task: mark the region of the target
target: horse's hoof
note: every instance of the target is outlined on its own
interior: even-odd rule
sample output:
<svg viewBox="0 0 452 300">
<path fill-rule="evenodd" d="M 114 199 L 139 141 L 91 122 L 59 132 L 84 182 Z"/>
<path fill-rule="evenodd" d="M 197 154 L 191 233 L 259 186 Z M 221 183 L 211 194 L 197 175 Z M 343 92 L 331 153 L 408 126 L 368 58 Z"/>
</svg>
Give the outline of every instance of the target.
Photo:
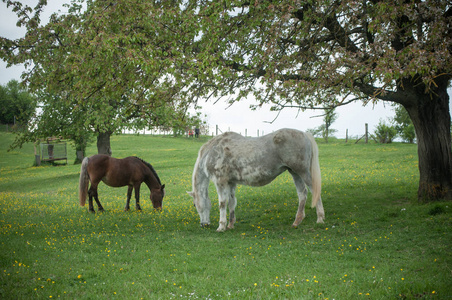
<svg viewBox="0 0 452 300">
<path fill-rule="evenodd" d="M 90 208 L 89 212 L 91 213 L 95 213 L 95 210 L 93 209 L 91 210 Z"/>
<path fill-rule="evenodd" d="M 220 232 L 225 232 L 226 231 L 226 227 L 222 226 L 219 226 L 217 230 L 215 231 Z"/>
<path fill-rule="evenodd" d="M 126 212 L 130 210 L 130 208 L 124 208 L 125 213 Z"/>
<path fill-rule="evenodd" d="M 98 212 L 102 212 L 106 211 L 102 208 L 103 209 L 98 209 Z"/>
<path fill-rule="evenodd" d="M 210 224 L 208 223 L 201 223 L 200 227 L 201 225 L 201 228 L 209 228 L 210 226 Z"/>
</svg>

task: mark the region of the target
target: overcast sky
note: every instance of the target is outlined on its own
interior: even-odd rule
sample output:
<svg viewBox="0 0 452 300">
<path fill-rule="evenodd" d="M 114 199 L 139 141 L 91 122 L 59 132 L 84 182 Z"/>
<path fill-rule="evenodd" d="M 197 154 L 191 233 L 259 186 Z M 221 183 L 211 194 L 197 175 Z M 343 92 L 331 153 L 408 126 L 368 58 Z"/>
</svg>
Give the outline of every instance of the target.
<svg viewBox="0 0 452 300">
<path fill-rule="evenodd" d="M 202 103 L 198 103 L 202 108 L 202 113 L 207 115 L 206 120 L 210 127 L 209 134 L 215 132 L 216 124 L 222 132 L 230 130 L 251 136 L 266 134 L 281 128 L 292 128 L 303 130 L 317 127 L 322 124 L 322 117 L 314 117 L 322 114 L 322 111 L 310 111 L 300 112 L 296 109 L 286 109 L 281 112 L 276 120 L 277 112 L 271 112 L 269 106 L 265 106 L 255 111 L 250 110 L 249 106 L 254 103 L 252 99 L 230 105 L 223 101 Z M 360 103 L 356 103 L 337 108 L 338 118 L 331 128 L 338 130 L 335 136 L 343 138 L 348 128 L 349 136 L 354 137 L 364 135 L 365 123 L 369 124 L 369 129 L 372 133 L 380 120 L 386 121 L 394 115 L 394 108 L 388 103 L 379 102 L 375 105 L 369 104 L 365 107 Z M 0 36 L 10 38 L 19 38 L 24 34 L 24 30 L 15 26 L 17 19 L 12 11 L 6 8 L 6 3 L 0 2 Z M 20 80 L 20 76 L 24 69 L 23 66 L 13 66 L 6 69 L 6 63 L 0 60 L 0 84 L 4 85 L 12 79 Z M 43 22 L 53 11 L 66 10 L 60 6 L 63 1 L 55 1 L 49 0 L 49 6 L 45 11 Z M 37 1 L 29 0 L 24 2 L 34 5 Z M 451 88 L 448 93 L 451 95 Z"/>
</svg>

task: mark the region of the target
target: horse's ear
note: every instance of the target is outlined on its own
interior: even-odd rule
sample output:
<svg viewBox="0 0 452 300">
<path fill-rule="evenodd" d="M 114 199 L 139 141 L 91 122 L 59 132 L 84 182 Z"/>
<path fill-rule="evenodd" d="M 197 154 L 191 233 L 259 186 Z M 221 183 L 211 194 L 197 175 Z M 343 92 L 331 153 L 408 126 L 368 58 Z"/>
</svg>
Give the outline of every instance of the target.
<svg viewBox="0 0 452 300">
<path fill-rule="evenodd" d="M 187 194 L 194 198 L 194 192 L 191 192 L 187 191 Z"/>
<path fill-rule="evenodd" d="M 163 184 L 160 189 L 162 190 L 160 191 L 163 191 L 165 187 L 165 184 Z"/>
</svg>

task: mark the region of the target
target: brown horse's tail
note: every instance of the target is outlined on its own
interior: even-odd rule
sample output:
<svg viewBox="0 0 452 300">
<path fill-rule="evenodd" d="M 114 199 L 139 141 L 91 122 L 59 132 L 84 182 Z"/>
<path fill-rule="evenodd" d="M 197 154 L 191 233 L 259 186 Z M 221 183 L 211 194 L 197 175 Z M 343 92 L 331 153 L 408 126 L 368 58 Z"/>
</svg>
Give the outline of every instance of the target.
<svg viewBox="0 0 452 300">
<path fill-rule="evenodd" d="M 89 159 L 88 157 L 85 157 L 82 162 L 80 174 L 79 185 L 79 198 L 80 204 L 81 206 L 85 206 L 89 183 L 89 176 L 87 170 Z"/>
<path fill-rule="evenodd" d="M 312 207 L 316 207 L 317 203 L 321 197 L 321 176 L 319 160 L 319 154 L 318 147 L 313 136 L 312 135 L 308 133 L 307 135 L 311 143 L 312 154 L 311 161 L 311 168 L 310 173 L 311 171 L 312 189 L 311 188 L 312 195 Z"/>
</svg>

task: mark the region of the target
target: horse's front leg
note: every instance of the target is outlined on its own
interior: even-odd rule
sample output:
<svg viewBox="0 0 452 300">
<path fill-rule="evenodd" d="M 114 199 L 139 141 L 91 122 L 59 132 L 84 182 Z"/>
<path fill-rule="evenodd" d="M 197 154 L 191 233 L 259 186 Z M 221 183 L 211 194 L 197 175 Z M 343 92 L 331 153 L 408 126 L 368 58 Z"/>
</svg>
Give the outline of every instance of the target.
<svg viewBox="0 0 452 300">
<path fill-rule="evenodd" d="M 126 207 L 125 205 L 124 211 L 129 211 L 130 207 L 130 201 L 132 193 L 133 188 L 134 187 L 129 185 L 128 188 L 127 194 Z"/>
<path fill-rule="evenodd" d="M 217 230 L 218 232 L 222 232 L 226 230 L 227 219 L 226 216 L 226 209 L 227 203 L 230 197 L 230 191 L 229 186 L 221 185 L 217 185 L 217 191 L 219 199 L 219 207 L 220 213 L 219 226 Z"/>
<path fill-rule="evenodd" d="M 224 200 L 220 200 L 219 202 L 220 218 L 219 223 L 219 227 L 217 228 L 217 232 L 222 232 L 226 230 L 226 226 L 227 222 L 226 219 L 226 201 Z"/>
<path fill-rule="evenodd" d="M 140 202 L 139 204 L 140 198 L 139 200 L 140 196 L 140 184 L 139 184 L 134 187 L 135 188 L 135 192 L 136 206 L 136 210 L 140 210 L 141 212 Z"/>
</svg>

